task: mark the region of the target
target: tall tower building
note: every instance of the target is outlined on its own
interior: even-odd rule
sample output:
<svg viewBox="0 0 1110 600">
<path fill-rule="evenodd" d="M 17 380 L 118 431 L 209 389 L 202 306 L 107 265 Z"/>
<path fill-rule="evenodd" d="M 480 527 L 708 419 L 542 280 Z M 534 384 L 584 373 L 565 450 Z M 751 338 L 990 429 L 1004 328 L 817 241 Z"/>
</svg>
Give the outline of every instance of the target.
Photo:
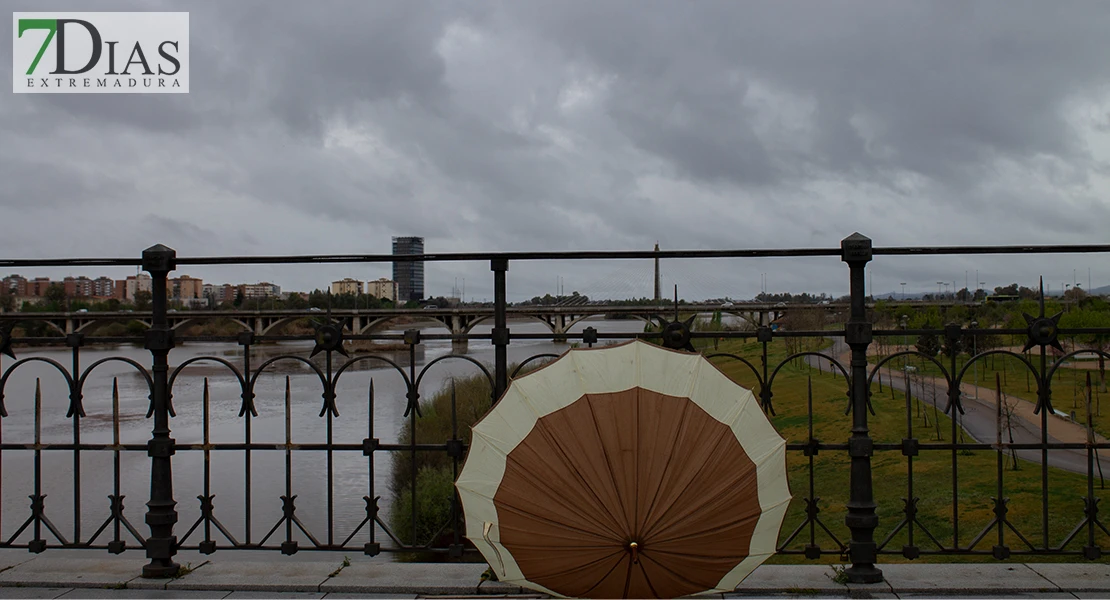
<svg viewBox="0 0 1110 600">
<path fill-rule="evenodd" d="M 424 277 L 424 263 L 421 261 L 393 262 L 393 280 L 397 283 L 398 302 L 418 301 L 422 300 L 425 294 Z M 424 237 L 392 237 L 392 255 L 419 255 L 424 254 Z"/>
</svg>

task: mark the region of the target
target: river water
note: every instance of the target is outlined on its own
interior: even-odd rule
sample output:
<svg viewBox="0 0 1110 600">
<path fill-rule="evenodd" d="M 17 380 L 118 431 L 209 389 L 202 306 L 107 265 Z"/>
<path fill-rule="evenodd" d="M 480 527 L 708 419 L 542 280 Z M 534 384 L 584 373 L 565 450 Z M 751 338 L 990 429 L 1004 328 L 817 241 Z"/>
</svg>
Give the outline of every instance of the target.
<svg viewBox="0 0 1110 600">
<path fill-rule="evenodd" d="M 285 494 L 285 453 L 281 450 L 252 451 L 251 480 L 245 481 L 244 451 L 211 451 L 210 493 L 214 495 L 215 516 L 240 543 L 247 541 L 246 505 L 249 486 L 251 513 L 250 542 L 257 543 L 282 519 L 281 495 Z M 327 442 L 327 418 L 320 418 L 323 388 L 317 376 L 301 363 L 280 360 L 260 376 L 255 388 L 258 417 L 251 419 L 254 443 L 285 442 L 285 380 L 290 380 L 292 441 L 299 444 Z M 245 439 L 239 382 L 229 370 L 210 361 L 182 370 L 172 389 L 176 417 L 171 419 L 172 435 L 180 445 L 203 442 L 203 388 L 207 378 L 210 395 L 209 435 L 212 443 L 242 443 Z M 369 360 L 344 373 L 336 385 L 338 416 L 332 423 L 334 443 L 360 444 L 369 434 L 368 387 L 374 383 L 373 436 L 385 443 L 396 443 L 406 403 L 404 381 L 395 369 Z M 35 381 L 42 387 L 41 438 L 43 443 L 73 443 L 74 421 L 65 417 L 70 402 L 64 376 L 44 362 L 27 362 L 12 373 L 3 393 L 8 416 L 0 421 L 3 443 L 35 443 Z M 145 379 L 129 364 L 111 360 L 95 368 L 82 389 L 86 417 L 79 422 L 82 443 L 112 443 L 112 386 L 118 384 L 120 403 L 120 442 L 145 445 L 153 422 L 144 417 L 149 404 Z M 330 541 L 341 544 L 366 516 L 365 496 L 370 494 L 368 460 L 359 452 L 334 452 L 332 484 L 334 515 Z M 328 544 L 327 504 L 328 486 L 326 452 L 294 451 L 292 458 L 292 492 L 296 497 L 296 514 L 316 540 Z M 0 539 L 8 540 L 31 515 L 28 496 L 34 493 L 33 450 L 5 450 L 0 458 Z M 80 539 L 85 542 L 110 516 L 108 495 L 113 491 L 113 452 L 104 451 L 80 452 Z M 69 542 L 75 538 L 74 451 L 42 451 L 42 486 L 47 516 Z M 175 531 L 180 540 L 200 517 L 198 496 L 204 493 L 204 452 L 179 450 L 173 458 L 174 492 L 180 517 Z M 150 532 L 143 519 L 149 494 L 150 463 L 145 451 L 121 452 L 120 478 L 126 517 L 144 537 Z M 195 356 L 219 356 L 242 368 L 242 348 L 230 343 L 182 343 L 170 353 L 170 369 Z M 432 367 L 420 384 L 421 397 L 428 398 L 456 377 L 481 373 L 477 367 L 464 360 L 443 360 Z M 128 357 L 149 368 L 150 353 L 134 345 L 98 346 L 80 350 L 81 370 L 107 357 Z M 539 340 L 515 340 L 507 347 L 510 364 L 539 353 L 564 353 L 570 346 Z M 312 342 L 286 342 L 251 348 L 252 369 L 267 359 L 284 354 L 308 357 Z M 374 457 L 374 490 L 385 518 L 390 508 L 389 477 L 390 459 L 384 451 Z M 576 331 L 590 325 L 602 332 L 639 332 L 644 326 L 639 320 L 595 320 L 577 324 Z M 16 349 L 18 358 L 49 358 L 71 370 L 72 356 L 70 349 Z M 452 351 L 449 340 L 434 340 L 421 344 L 416 369 Z M 471 341 L 468 355 L 493 369 L 494 349 L 484 341 Z M 549 333 L 545 324 L 515 320 L 509 324 L 513 333 Z M 266 545 L 283 542 L 286 530 L 283 524 Z M 386 354 L 407 369 L 408 353 Z M 365 528 L 350 543 L 356 548 L 369 539 Z M 219 547 L 229 545 L 215 527 L 211 532 Z M 111 540 L 111 526 L 96 539 L 97 544 Z M 293 534 L 303 547 L 312 543 L 302 532 Z M 192 545 L 204 538 L 197 530 L 184 543 Z M 479 324 L 472 333 L 489 333 L 490 324 Z M 376 538 L 386 546 L 392 545 L 379 528 Z M 44 529 L 42 537 L 54 546 L 56 538 Z M 15 539 L 32 540 L 30 527 Z M 13 361 L 5 357 L 0 367 L 9 369 Z"/>
</svg>

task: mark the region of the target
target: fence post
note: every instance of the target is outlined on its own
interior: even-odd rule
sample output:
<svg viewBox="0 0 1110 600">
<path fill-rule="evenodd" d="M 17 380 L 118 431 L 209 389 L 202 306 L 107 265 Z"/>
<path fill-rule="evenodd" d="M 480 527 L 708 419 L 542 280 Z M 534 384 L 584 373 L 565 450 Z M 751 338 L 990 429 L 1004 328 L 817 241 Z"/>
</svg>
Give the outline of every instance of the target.
<svg viewBox="0 0 1110 600">
<path fill-rule="evenodd" d="M 509 342 L 509 331 L 507 325 L 506 308 L 507 304 L 506 287 L 506 274 L 508 267 L 507 259 L 497 258 L 491 260 L 491 269 L 494 273 L 494 279 L 495 323 L 492 332 L 492 341 L 495 347 L 495 377 L 493 395 L 493 402 L 496 403 L 507 388 L 507 346 Z"/>
<path fill-rule="evenodd" d="M 168 578 L 178 575 L 179 567 L 173 560 L 177 547 L 177 540 L 173 530 L 178 518 L 173 497 L 171 459 L 175 451 L 175 440 L 170 437 L 169 419 L 170 413 L 170 400 L 168 384 L 168 352 L 174 347 L 173 332 L 167 321 L 167 276 L 176 266 L 176 254 L 174 250 L 159 244 L 144 250 L 142 254 L 142 268 L 152 276 L 152 324 L 145 337 L 145 348 L 152 353 L 152 376 L 153 386 L 150 409 L 154 420 L 151 439 L 148 443 L 148 455 L 151 459 L 150 499 L 145 519 L 150 529 L 150 535 L 146 541 L 146 555 L 151 562 L 143 567 L 142 576 L 148 578 Z"/>
<path fill-rule="evenodd" d="M 850 316 L 845 328 L 845 339 L 851 350 L 851 364 L 850 396 L 852 419 L 852 429 L 849 441 L 849 454 L 851 459 L 850 494 L 845 521 L 852 534 L 848 550 L 852 565 L 845 572 L 850 583 L 874 583 L 883 581 L 882 571 L 876 567 L 877 545 L 874 540 L 874 531 L 878 524 L 872 486 L 871 456 L 873 452 L 873 442 L 868 430 L 869 390 L 867 379 L 867 349 L 872 339 L 872 325 L 867 319 L 865 301 L 865 269 L 872 256 L 872 241 L 858 232 L 842 240 L 842 260 L 848 264 L 850 271 Z"/>
</svg>

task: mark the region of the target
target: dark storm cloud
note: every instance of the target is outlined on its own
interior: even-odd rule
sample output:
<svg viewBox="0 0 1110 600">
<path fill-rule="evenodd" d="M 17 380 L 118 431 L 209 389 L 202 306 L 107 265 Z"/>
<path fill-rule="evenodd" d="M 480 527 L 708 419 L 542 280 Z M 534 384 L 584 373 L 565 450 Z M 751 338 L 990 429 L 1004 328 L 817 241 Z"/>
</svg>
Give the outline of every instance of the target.
<svg viewBox="0 0 1110 600">
<path fill-rule="evenodd" d="M 642 248 L 658 241 L 666 248 L 832 246 L 855 230 L 871 235 L 879 245 L 1086 242 L 1102 238 L 1110 147 L 1106 134 L 1110 8 L 1092 2 L 664 2 L 660 1 L 435 3 L 431 2 L 98 2 L 96 10 L 185 10 L 191 12 L 191 94 L 178 96 L 4 94 L 0 99 L 0 217 L 11 220 L 26 211 L 59 210 L 59 235 L 76 241 L 82 223 L 96 222 L 174 243 L 181 254 L 389 252 L 389 235 L 425 235 L 429 251 Z M 755 293 L 764 264 L 748 263 L 707 275 L 690 272 L 688 288 L 720 288 L 734 297 Z M 876 262 L 877 288 L 898 289 L 898 280 L 936 282 L 964 264 Z M 429 268 L 429 292 L 446 294 L 455 277 L 468 277 L 468 295 L 489 295 L 488 264 Z M 772 279 L 796 291 L 843 287 L 841 271 L 802 262 Z M 338 268 L 264 275 L 292 288 L 323 287 L 329 277 L 361 274 Z M 552 289 L 551 269 L 529 264 L 511 269 L 514 293 Z M 55 255 L 56 245 L 23 234 L 0 239 L 0 255 Z M 78 254 L 138 253 L 118 236 L 85 238 Z M 559 267 L 571 284 L 607 278 L 608 269 Z M 11 10 L 88 10 L 88 4 L 20 2 Z M 1020 279 L 1020 266 L 1002 261 L 983 269 Z M 257 273 L 245 268 L 216 278 L 256 280 Z M 0 43 L 0 69 L 8 75 L 10 47 Z M 1028 268 L 1041 273 L 1062 266 L 1047 259 Z"/>
</svg>

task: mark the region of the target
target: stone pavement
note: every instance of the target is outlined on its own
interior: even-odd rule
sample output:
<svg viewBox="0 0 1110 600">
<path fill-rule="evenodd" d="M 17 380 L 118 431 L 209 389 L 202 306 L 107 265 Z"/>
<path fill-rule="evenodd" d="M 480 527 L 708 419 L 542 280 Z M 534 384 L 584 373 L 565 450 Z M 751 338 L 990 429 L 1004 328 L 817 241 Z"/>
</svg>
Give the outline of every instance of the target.
<svg viewBox="0 0 1110 600">
<path fill-rule="evenodd" d="M 476 589 L 485 564 L 425 564 L 395 563 L 356 556 L 344 567 L 344 559 L 272 557 L 268 560 L 224 558 L 192 562 L 187 573 L 173 580 L 147 580 L 138 576 L 145 561 L 140 556 L 96 558 L 67 555 L 0 553 L 0 598 L 290 598 L 468 598 L 493 597 L 542 598 L 527 589 L 489 581 Z M 763 565 L 747 578 L 735 592 L 711 597 L 746 598 L 905 598 L 952 597 L 998 598 L 1110 598 L 1110 563 L 926 564 L 880 564 L 887 581 L 877 584 L 861 585 L 838 583 L 838 565 Z"/>
</svg>

